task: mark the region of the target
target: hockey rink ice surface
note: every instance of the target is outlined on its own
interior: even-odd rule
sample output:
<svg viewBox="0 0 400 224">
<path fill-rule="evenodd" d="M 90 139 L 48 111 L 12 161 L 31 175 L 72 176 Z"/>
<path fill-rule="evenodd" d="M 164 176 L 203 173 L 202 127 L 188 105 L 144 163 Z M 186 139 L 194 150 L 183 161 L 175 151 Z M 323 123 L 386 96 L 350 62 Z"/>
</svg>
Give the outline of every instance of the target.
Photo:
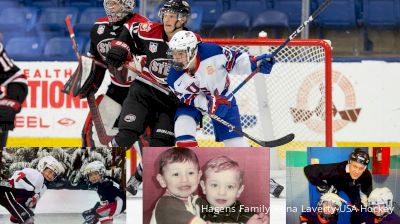
<svg viewBox="0 0 400 224">
<path fill-rule="evenodd" d="M 280 197 L 281 198 L 276 198 L 271 195 L 270 198 L 271 205 L 270 216 L 270 224 L 280 224 L 285 223 L 286 217 L 286 174 L 285 170 L 271 170 L 270 176 L 278 183 L 285 187 L 285 188 Z M 133 196 L 127 197 L 127 210 L 129 210 L 127 214 L 127 223 L 129 224 L 138 223 L 142 223 L 143 221 L 142 211 L 143 207 L 142 202 L 142 192 L 143 191 L 139 190 L 137 196 L 131 197 Z M 135 209 L 128 209 L 133 208 Z"/>
<path fill-rule="evenodd" d="M 84 222 L 84 220 L 81 214 L 84 211 L 92 208 L 99 199 L 96 191 L 90 190 L 47 190 L 38 202 L 35 212 L 35 223 L 40 224 L 80 224 Z M 12 224 L 9 220 L 10 214 L 0 205 L 0 224 Z M 114 219 L 114 224 L 126 224 L 126 213 L 124 213 Z"/>
</svg>

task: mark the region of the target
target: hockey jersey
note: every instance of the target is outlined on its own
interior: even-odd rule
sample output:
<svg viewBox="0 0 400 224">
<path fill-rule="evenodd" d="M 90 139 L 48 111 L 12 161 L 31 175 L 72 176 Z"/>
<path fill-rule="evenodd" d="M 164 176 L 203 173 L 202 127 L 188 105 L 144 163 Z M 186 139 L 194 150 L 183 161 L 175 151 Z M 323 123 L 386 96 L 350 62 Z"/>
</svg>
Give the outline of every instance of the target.
<svg viewBox="0 0 400 224">
<path fill-rule="evenodd" d="M 374 216 L 374 214 L 369 212 L 365 212 L 362 216 L 362 221 L 358 223 L 363 224 L 396 224 L 400 223 L 400 217 L 395 213 L 394 212 L 384 217 L 379 219 Z"/>
<path fill-rule="evenodd" d="M 16 66 L 13 62 L 8 56 L 6 52 L 2 43 L 0 41 L 0 85 L 2 86 L 6 86 L 10 83 L 17 82 L 22 83 L 27 86 L 26 76 L 22 74 L 19 67 Z"/>
<path fill-rule="evenodd" d="M 300 224 L 336 224 L 338 220 L 336 216 L 334 219 L 327 221 L 320 218 L 317 213 L 313 212 L 302 212 L 299 218 Z"/>
<path fill-rule="evenodd" d="M 35 194 L 39 194 L 41 196 L 47 188 L 45 184 L 44 183 L 44 178 L 43 176 L 38 170 L 30 168 L 25 168 L 22 170 L 16 171 L 9 180 L 9 182 L 14 189 L 15 189 L 17 199 L 18 198 L 27 198 L 31 197 Z"/>
<path fill-rule="evenodd" d="M 207 112 L 207 96 L 214 95 L 221 95 L 228 96 L 232 90 L 230 87 L 230 74 L 251 74 L 251 65 L 248 53 L 229 50 L 216 44 L 204 43 L 198 43 L 197 62 L 196 67 L 194 71 L 178 71 L 172 67 L 168 76 L 168 85 L 175 93 L 182 103 L 201 108 Z"/>
<path fill-rule="evenodd" d="M 148 21 L 149 20 L 145 17 L 138 14 L 133 14 L 128 20 L 124 20 L 117 23 L 110 23 L 108 17 L 103 17 L 98 19 L 95 23 L 91 30 L 90 35 L 91 42 L 90 45 L 90 49 L 88 53 L 88 57 L 94 57 L 97 61 L 102 62 L 105 66 L 106 56 L 108 52 L 111 47 L 111 43 L 113 40 L 118 38 L 121 33 L 123 29 L 124 24 L 131 24 Z M 118 81 L 114 74 L 110 73 L 112 83 L 118 86 L 129 87 L 131 82 L 127 82 L 121 83 L 123 82 Z"/>
<path fill-rule="evenodd" d="M 116 198 L 116 197 L 120 197 L 122 199 L 123 203 L 123 207 L 122 211 L 124 211 L 126 207 L 126 197 L 124 193 L 120 190 L 120 185 L 116 182 L 118 181 L 110 177 L 104 177 L 103 181 L 100 183 L 96 184 L 97 190 L 97 192 L 99 196 L 101 201 L 115 202 Z"/>
</svg>

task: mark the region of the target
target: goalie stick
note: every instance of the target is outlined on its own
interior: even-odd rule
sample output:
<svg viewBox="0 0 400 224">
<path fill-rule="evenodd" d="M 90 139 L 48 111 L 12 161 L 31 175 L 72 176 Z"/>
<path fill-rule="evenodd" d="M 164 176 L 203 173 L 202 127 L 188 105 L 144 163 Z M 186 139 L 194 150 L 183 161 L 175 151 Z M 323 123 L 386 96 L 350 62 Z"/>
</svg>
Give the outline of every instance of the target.
<svg viewBox="0 0 400 224">
<path fill-rule="evenodd" d="M 319 14 L 323 12 L 330 3 L 333 0 L 326 0 L 323 4 L 319 6 L 317 10 L 316 10 L 309 16 L 307 20 L 302 23 L 282 44 L 272 52 L 271 57 L 272 58 L 273 58 L 292 40 L 299 34 L 301 33 L 306 26 L 316 18 Z M 258 66 L 254 71 L 247 76 L 227 97 L 228 99 L 231 97 L 238 91 L 252 78 L 258 73 L 259 73 L 260 69 Z"/>
<path fill-rule="evenodd" d="M 107 135 L 102 119 L 95 101 L 95 97 L 93 92 L 90 92 L 87 97 L 87 100 L 92 117 L 93 122 L 99 138 L 100 143 L 104 145 L 108 145 L 108 143 L 112 140 L 113 136 Z M 69 16 L 66 16 L 65 20 L 70 36 L 72 43 L 73 48 L 77 57 L 79 64 L 80 67 L 82 63 L 81 60 L 81 55 L 78 49 L 77 43 L 76 43 L 74 31 Z M 75 91 L 75 86 L 80 86 L 79 82 L 81 77 L 78 76 L 73 79 L 69 79 L 65 85 L 62 91 L 67 94 L 70 94 Z"/>
<path fill-rule="evenodd" d="M 196 107 L 196 109 L 200 111 L 201 113 L 206 114 L 212 119 L 223 125 L 233 131 L 247 138 L 264 147 L 277 147 L 286 144 L 290 142 L 294 139 L 295 135 L 291 133 L 281 138 L 275 140 L 269 141 L 264 141 L 254 137 L 250 135 L 231 124 L 220 117 L 214 114 L 211 114 L 204 110 Z M 156 81 L 149 77 L 144 74 L 136 69 L 132 67 L 127 64 L 123 65 L 128 69 L 138 74 L 140 78 L 146 80 L 146 83 L 163 92 L 167 94 L 174 94 L 171 92 L 173 91 L 168 88 L 160 84 Z"/>
</svg>

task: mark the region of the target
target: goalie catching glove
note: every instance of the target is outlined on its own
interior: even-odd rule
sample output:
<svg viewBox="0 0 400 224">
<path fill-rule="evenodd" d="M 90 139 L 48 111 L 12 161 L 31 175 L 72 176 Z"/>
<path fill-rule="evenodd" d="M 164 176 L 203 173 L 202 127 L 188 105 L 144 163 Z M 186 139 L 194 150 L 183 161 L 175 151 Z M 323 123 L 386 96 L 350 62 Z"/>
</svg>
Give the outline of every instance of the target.
<svg viewBox="0 0 400 224">
<path fill-rule="evenodd" d="M 272 58 L 272 55 L 268 54 L 264 54 L 256 57 L 250 57 L 251 65 L 251 70 L 254 71 L 258 67 L 260 68 L 259 72 L 265 74 L 270 74 L 273 66 L 275 63 L 275 59 Z"/>
</svg>

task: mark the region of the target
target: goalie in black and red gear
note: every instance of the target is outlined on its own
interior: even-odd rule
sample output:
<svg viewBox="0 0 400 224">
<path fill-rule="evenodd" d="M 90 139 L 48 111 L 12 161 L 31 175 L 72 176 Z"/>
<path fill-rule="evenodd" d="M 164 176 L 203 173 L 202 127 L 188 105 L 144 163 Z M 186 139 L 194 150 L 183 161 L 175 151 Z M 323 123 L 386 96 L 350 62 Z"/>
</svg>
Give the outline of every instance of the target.
<svg viewBox="0 0 400 224">
<path fill-rule="evenodd" d="M 80 88 L 74 91 L 74 96 L 78 96 L 82 98 L 86 98 L 90 92 L 96 92 L 102 83 L 107 70 L 110 72 L 111 82 L 108 87 L 105 95 L 98 96 L 96 100 L 105 129 L 108 135 L 115 135 L 117 132 L 116 124 L 121 111 L 122 104 L 127 95 L 130 84 L 133 80 L 134 74 L 126 69 L 117 70 L 106 66 L 105 60 L 112 41 L 118 37 L 122 31 L 124 24 L 131 24 L 149 21 L 146 17 L 133 12 L 135 5 L 135 0 L 104 0 L 104 8 L 107 16 L 97 19 L 90 32 L 90 48 L 87 56 L 81 56 L 82 61 L 71 78 L 73 80 L 77 77 L 82 77 L 81 81 L 76 83 L 80 83 Z M 91 114 L 89 112 L 82 133 L 82 147 L 99 147 L 104 146 L 100 142 L 97 132 L 94 126 Z M 135 63 L 131 63 L 132 66 L 140 70 L 140 58 L 135 58 Z M 75 82 L 67 82 L 65 89 L 69 83 Z"/>
<path fill-rule="evenodd" d="M 90 209 L 83 212 L 82 215 L 85 221 L 84 224 L 95 224 L 99 222 L 102 224 L 112 224 L 114 217 L 122 213 L 126 208 L 126 199 L 125 194 L 121 191 L 119 186 L 118 181 L 113 178 L 105 176 L 105 167 L 103 163 L 99 161 L 94 161 L 82 167 L 83 174 L 89 181 L 91 186 L 95 187 L 100 198 L 100 201 L 96 203 L 94 207 Z"/>
<path fill-rule="evenodd" d="M 25 99 L 28 93 L 28 87 L 26 77 L 21 71 L 14 63 L 9 57 L 6 52 L 2 43 L 0 41 L 0 149 L 6 145 L 8 135 L 8 131 L 14 130 L 14 123 L 17 112 L 18 114 L 21 110 L 21 106 Z"/>
</svg>

